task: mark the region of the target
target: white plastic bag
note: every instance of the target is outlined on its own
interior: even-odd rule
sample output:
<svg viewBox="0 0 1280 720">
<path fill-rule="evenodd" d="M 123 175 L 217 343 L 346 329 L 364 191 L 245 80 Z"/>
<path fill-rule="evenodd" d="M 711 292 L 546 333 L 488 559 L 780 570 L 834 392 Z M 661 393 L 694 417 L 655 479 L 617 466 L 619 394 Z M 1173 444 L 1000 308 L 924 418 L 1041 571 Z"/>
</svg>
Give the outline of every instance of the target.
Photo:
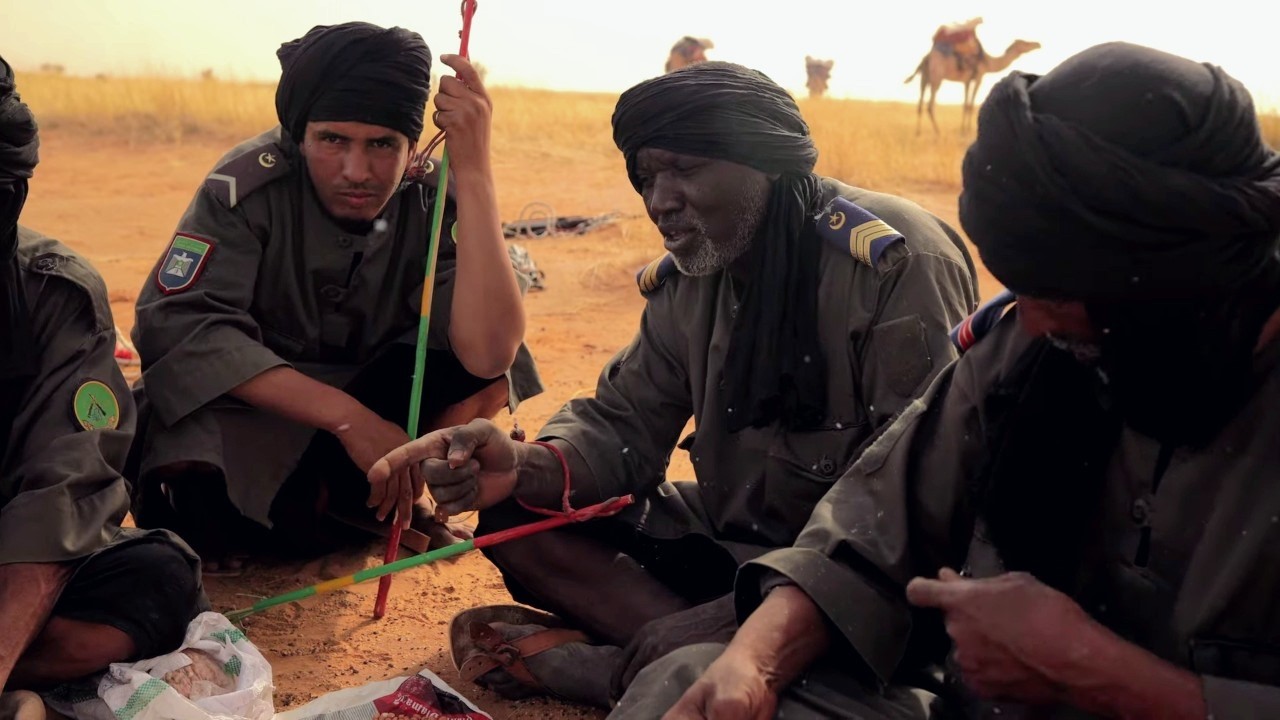
<svg viewBox="0 0 1280 720">
<path fill-rule="evenodd" d="M 166 655 L 129 664 L 114 663 L 97 683 L 96 693 L 90 688 L 63 687 L 44 697 L 53 709 L 76 720 L 270 720 L 274 715 L 272 674 L 269 664 L 253 644 L 224 615 L 206 611 L 191 621 L 181 647 Z"/>
<path fill-rule="evenodd" d="M 275 716 L 275 720 L 492 720 L 491 716 L 487 714 L 429 670 L 423 669 L 417 675 L 374 682 L 360 687 L 343 689 L 322 696 L 303 706 Z"/>
</svg>

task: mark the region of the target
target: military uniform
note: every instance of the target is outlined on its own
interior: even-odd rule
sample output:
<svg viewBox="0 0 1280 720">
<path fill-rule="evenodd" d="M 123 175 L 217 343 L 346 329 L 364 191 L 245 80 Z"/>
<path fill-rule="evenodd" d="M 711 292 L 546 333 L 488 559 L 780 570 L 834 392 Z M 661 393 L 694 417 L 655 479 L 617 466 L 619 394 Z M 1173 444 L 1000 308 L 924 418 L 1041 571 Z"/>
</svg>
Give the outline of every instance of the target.
<svg viewBox="0 0 1280 720">
<path fill-rule="evenodd" d="M 177 233 L 139 295 L 133 338 L 143 361 L 142 381 L 134 389 L 150 413 L 140 465 L 144 480 L 156 468 L 194 462 L 221 470 L 231 502 L 247 518 L 270 528 L 272 502 L 317 435 L 314 429 L 235 400 L 228 391 L 268 369 L 288 365 L 314 379 L 345 389 L 369 368 L 407 398 L 417 331 L 435 182 L 410 182 L 394 194 L 373 230 L 364 236 L 342 229 L 322 208 L 294 145 L 282 143 L 279 127 L 237 146 L 217 164 L 179 222 Z M 442 376 L 441 363 L 458 364 L 449 349 L 448 333 L 456 259 L 454 208 L 448 201 L 440 244 L 431 318 L 423 419 L 445 408 L 438 403 L 460 386 Z M 523 344 L 508 375 L 510 407 L 543 390 L 531 357 Z M 391 367 L 377 364 L 393 351 L 408 360 Z M 385 418 L 402 426 L 402 414 Z"/>
<path fill-rule="evenodd" d="M 946 334 L 976 306 L 976 276 L 962 241 L 943 222 L 906 200 L 824 180 L 823 199 L 831 208 L 818 220 L 822 246 L 818 276 L 819 343 L 827 365 L 827 415 L 814 427 L 786 430 L 779 424 L 728 432 L 723 369 L 740 297 L 727 270 L 704 277 L 676 273 L 670 258 L 660 259 L 640 274 L 639 281 L 648 298 L 635 339 L 603 368 L 594 397 L 572 400 L 540 431 L 540 438 L 568 446 L 587 463 L 589 476 L 573 478 L 573 503 L 580 507 L 614 496 L 633 493 L 639 501 L 619 518 L 651 539 L 686 539 L 704 549 L 712 538 L 721 571 L 709 594 L 725 594 L 738 564 L 776 547 L 790 546 L 814 508 L 853 459 L 858 448 L 924 389 L 931 377 L 957 355 Z M 667 463 L 677 444 L 690 454 L 697 482 L 666 482 Z M 481 513 L 481 533 L 514 521 L 499 508 Z M 716 573 L 706 565 L 682 569 L 685 579 L 704 579 Z M 681 442 L 680 435 L 692 415 L 697 430 Z M 507 581 L 517 599 L 525 598 L 510 574 Z M 656 563 L 643 563 L 647 570 L 660 573 Z M 667 555 L 692 558 L 691 550 Z"/>
<path fill-rule="evenodd" d="M 1207 448 L 1163 451 L 1156 442 L 1123 427 L 1103 464 L 1101 510 L 1088 536 L 1092 549 L 1083 562 L 1081 592 L 1073 595 L 1086 611 L 1124 638 L 1202 677 L 1208 717 L 1220 719 L 1280 717 L 1280 616 L 1273 603 L 1280 586 L 1280 488 L 1272 479 L 1280 465 L 1280 451 L 1269 432 L 1280 419 L 1280 344 L 1274 343 L 1254 358 L 1261 382 L 1252 398 Z M 779 712 L 789 718 L 830 717 L 822 708 L 840 708 L 843 717 L 924 716 L 919 703 L 907 714 L 897 687 L 888 699 L 861 687 L 846 653 L 854 652 L 882 685 L 902 679 L 903 661 L 926 633 L 922 617 L 908 608 L 902 591 L 886 591 L 886 581 L 901 589 L 913 576 L 934 576 L 941 566 L 962 567 L 970 577 L 990 577 L 1006 571 L 986 517 L 973 500 L 984 493 L 976 481 L 991 464 L 992 449 L 985 440 L 999 421 L 1000 394 L 1034 343 L 1017 325 L 1016 310 L 1004 313 L 987 310 L 989 333 L 942 375 L 861 457 L 825 498 L 794 546 L 766 554 L 744 568 L 737 589 L 740 610 L 748 613 L 760 603 L 762 590 L 784 578 L 796 584 L 816 602 L 835 628 L 833 657 L 845 658 L 841 665 L 821 661 L 806 680 L 785 693 Z M 616 717 L 658 717 L 721 651 L 720 645 L 688 649 L 651 666 L 635 683 Z M 1032 717 L 1028 707 L 980 702 L 960 698 L 966 717 Z M 1062 508 L 1027 506 L 1021 516 L 1032 524 L 1056 522 Z M 1087 717 L 1066 707 L 1034 711 L 1037 718 Z"/>
<path fill-rule="evenodd" d="M 129 508 L 129 486 L 121 474 L 134 434 L 136 418 L 130 391 L 114 359 L 115 333 L 105 286 L 91 266 L 64 245 L 19 226 L 17 256 L 39 354 L 39 367 L 17 410 L 0 465 L 0 565 L 20 563 L 70 563 L 77 568 L 52 613 L 56 616 L 115 626 L 133 637 L 141 653 L 160 654 L 180 642 L 188 622 L 208 606 L 199 582 L 198 559 L 179 539 L 164 531 L 145 531 L 120 527 Z"/>
</svg>

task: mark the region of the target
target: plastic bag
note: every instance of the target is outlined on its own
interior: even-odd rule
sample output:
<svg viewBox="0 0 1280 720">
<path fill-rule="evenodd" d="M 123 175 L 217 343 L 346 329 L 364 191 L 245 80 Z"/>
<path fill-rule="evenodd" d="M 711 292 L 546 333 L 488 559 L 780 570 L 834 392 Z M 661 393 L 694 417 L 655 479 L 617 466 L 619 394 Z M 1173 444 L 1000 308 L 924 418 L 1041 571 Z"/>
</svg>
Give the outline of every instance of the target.
<svg viewBox="0 0 1280 720">
<path fill-rule="evenodd" d="M 112 664 L 95 685 L 63 686 L 44 696 L 45 701 L 55 710 L 75 720 L 270 720 L 274 715 L 272 675 L 270 665 L 243 633 L 221 614 L 206 611 L 189 624 L 182 646 L 171 653 L 130 664 Z"/>
<path fill-rule="evenodd" d="M 276 716 L 274 720 L 492 720 L 491 716 L 485 713 L 429 670 L 423 669 L 415 676 L 401 677 L 337 691 L 320 697 L 303 706 Z"/>
</svg>

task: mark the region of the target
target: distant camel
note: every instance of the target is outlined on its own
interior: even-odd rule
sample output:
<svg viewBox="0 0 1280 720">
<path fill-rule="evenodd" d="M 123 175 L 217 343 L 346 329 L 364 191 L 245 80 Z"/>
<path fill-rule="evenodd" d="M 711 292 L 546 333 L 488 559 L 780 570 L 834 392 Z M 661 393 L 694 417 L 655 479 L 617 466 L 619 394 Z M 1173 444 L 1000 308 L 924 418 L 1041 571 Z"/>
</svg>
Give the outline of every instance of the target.
<svg viewBox="0 0 1280 720">
<path fill-rule="evenodd" d="M 684 36 L 671 47 L 670 54 L 665 66 L 665 72 L 668 73 L 686 66 L 709 60 L 705 55 L 705 51 L 715 48 L 713 42 L 706 38 L 697 38 L 690 36 Z"/>
<path fill-rule="evenodd" d="M 974 67 L 966 67 L 957 55 L 947 53 L 937 45 L 924 57 L 914 72 L 905 82 L 910 83 L 916 76 L 920 75 L 920 98 L 918 104 L 917 135 L 921 129 L 925 90 L 929 89 L 928 113 L 936 134 L 938 127 L 934 113 L 936 94 L 943 81 L 958 82 L 964 84 L 964 103 L 962 112 L 961 133 L 968 129 L 973 112 L 975 100 L 984 74 L 1006 70 L 1019 56 L 1040 48 L 1041 43 L 1021 40 L 1014 40 L 1003 55 L 991 56 L 981 52 Z"/>
<path fill-rule="evenodd" d="M 821 98 L 827 90 L 831 70 L 834 64 L 834 60 L 819 60 L 806 55 L 807 86 L 810 98 Z"/>
</svg>

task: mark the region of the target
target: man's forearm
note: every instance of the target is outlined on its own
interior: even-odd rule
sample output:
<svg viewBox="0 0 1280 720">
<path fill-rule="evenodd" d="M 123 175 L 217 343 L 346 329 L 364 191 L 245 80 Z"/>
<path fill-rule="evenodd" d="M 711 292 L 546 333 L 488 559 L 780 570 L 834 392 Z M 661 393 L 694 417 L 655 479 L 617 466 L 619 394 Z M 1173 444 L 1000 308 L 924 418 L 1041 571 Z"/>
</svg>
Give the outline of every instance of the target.
<svg viewBox="0 0 1280 720">
<path fill-rule="evenodd" d="M 1083 649 L 1072 668 L 1062 671 L 1057 679 L 1068 688 L 1068 701 L 1083 710 L 1125 720 L 1142 720 L 1159 718 L 1163 720 L 1203 720 L 1207 714 L 1202 682 L 1197 675 L 1158 658 L 1146 650 L 1123 640 L 1100 625 L 1095 625 L 1091 633 L 1073 640 Z"/>
<path fill-rule="evenodd" d="M 339 389 L 308 377 L 292 368 L 282 366 L 267 370 L 231 390 L 231 395 L 253 406 L 317 429 L 335 433 L 341 425 L 352 422 L 368 410 L 351 396 Z"/>
<path fill-rule="evenodd" d="M 823 613 L 808 595 L 796 586 L 784 585 L 773 590 L 742 625 L 725 651 L 725 655 L 736 655 L 761 671 L 773 691 L 779 692 L 797 678 L 819 657 L 827 650 L 830 640 Z"/>
<path fill-rule="evenodd" d="M 486 378 L 499 376 L 510 368 L 525 332 L 525 319 L 520 291 L 502 233 L 492 172 L 487 168 L 456 168 L 458 242 L 456 275 L 449 330 L 450 341 L 461 364 L 474 375 Z"/>
<path fill-rule="evenodd" d="M 57 600 L 70 575 L 70 567 L 62 564 L 32 563 L 0 565 L 0 629 L 0 689 L 3 689 L 18 660 L 44 627 Z"/>
</svg>

